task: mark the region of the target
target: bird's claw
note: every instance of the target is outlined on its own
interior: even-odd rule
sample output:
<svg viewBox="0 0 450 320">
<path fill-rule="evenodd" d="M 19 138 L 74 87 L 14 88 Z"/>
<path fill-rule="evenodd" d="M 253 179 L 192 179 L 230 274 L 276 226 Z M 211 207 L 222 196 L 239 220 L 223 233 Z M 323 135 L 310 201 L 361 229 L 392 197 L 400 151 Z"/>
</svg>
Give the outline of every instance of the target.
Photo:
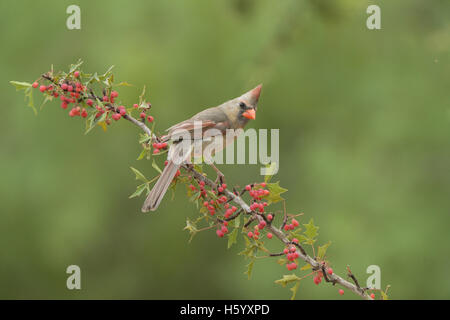
<svg viewBox="0 0 450 320">
<path fill-rule="evenodd" d="M 217 177 L 215 181 L 215 184 L 219 186 L 220 186 L 225 183 L 225 177 L 220 171 L 218 172 L 217 173 Z"/>
</svg>

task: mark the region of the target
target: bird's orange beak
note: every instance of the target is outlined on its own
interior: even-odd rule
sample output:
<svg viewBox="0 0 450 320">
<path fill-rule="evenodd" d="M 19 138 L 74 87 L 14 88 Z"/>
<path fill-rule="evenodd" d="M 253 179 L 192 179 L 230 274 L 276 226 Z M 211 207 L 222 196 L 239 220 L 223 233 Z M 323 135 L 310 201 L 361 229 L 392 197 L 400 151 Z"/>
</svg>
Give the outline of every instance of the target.
<svg viewBox="0 0 450 320">
<path fill-rule="evenodd" d="M 256 117 L 256 113 L 254 109 L 251 109 L 247 110 L 241 115 L 248 119 L 250 119 L 254 120 Z"/>
</svg>

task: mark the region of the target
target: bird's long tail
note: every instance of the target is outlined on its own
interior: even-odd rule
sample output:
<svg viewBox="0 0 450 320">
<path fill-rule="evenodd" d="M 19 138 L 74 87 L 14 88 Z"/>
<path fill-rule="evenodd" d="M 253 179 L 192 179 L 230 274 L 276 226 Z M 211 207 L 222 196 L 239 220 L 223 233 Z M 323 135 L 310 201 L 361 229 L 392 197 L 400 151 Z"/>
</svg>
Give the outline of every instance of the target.
<svg viewBox="0 0 450 320">
<path fill-rule="evenodd" d="M 142 212 L 155 211 L 158 207 L 166 192 L 177 172 L 182 162 L 178 161 L 169 160 L 163 171 L 161 175 L 148 195 L 142 207 Z M 174 153 L 177 154 L 177 152 L 181 147 L 181 143 L 177 145 L 171 147 L 175 149 Z M 184 155 L 184 159 L 190 156 L 190 151 L 189 154 Z"/>
</svg>

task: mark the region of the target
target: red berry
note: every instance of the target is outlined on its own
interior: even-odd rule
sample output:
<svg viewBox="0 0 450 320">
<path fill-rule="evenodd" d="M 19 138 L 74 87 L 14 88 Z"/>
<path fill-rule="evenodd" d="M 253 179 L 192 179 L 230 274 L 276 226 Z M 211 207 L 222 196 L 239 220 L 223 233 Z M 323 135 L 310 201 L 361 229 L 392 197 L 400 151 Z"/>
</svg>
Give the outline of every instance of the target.
<svg viewBox="0 0 450 320">
<path fill-rule="evenodd" d="M 258 225 L 258 227 L 260 230 L 264 229 L 265 225 L 266 227 L 266 223 L 263 219 Z"/>
<path fill-rule="evenodd" d="M 375 294 L 373 293 L 369 296 L 373 299 L 375 299 Z"/>
<path fill-rule="evenodd" d="M 247 234 L 249 238 L 252 238 L 254 236 L 252 232 L 251 231 L 247 233 L 249 234 Z"/>
<path fill-rule="evenodd" d="M 284 227 L 284 229 L 285 231 L 289 231 L 290 229 L 289 225 L 286 224 Z"/>
<path fill-rule="evenodd" d="M 293 263 L 290 263 L 286 265 L 287 269 L 291 271 L 291 270 L 295 270 L 297 268 L 297 264 L 295 262 L 291 262 Z"/>
<path fill-rule="evenodd" d="M 267 233 L 267 237 L 268 239 L 272 239 L 273 236 L 272 233 Z"/>
<path fill-rule="evenodd" d="M 37 88 L 39 84 L 37 83 L 39 82 L 34 82 L 32 85 L 33 88 Z"/>
<path fill-rule="evenodd" d="M 87 105 L 92 106 L 93 105 L 93 101 L 91 99 L 87 99 L 86 102 Z"/>
<path fill-rule="evenodd" d="M 327 271 L 329 275 L 333 274 L 333 269 L 332 268 L 328 268 L 328 270 Z"/>
<path fill-rule="evenodd" d="M 339 291 L 338 291 L 341 296 L 344 294 L 344 290 L 343 289 L 339 289 Z"/>
<path fill-rule="evenodd" d="M 250 191 L 252 189 L 250 185 L 246 185 L 245 189 L 248 191 Z"/>
<path fill-rule="evenodd" d="M 226 226 L 222 226 L 221 230 L 224 234 L 228 233 L 228 230 Z"/>
<path fill-rule="evenodd" d="M 80 109 L 79 107 L 75 107 L 71 109 L 69 113 L 69 116 L 73 117 L 76 116 L 80 115 Z"/>
<path fill-rule="evenodd" d="M 82 117 L 85 118 L 86 118 L 88 114 L 86 110 L 83 108 L 81 114 Z"/>
<path fill-rule="evenodd" d="M 203 204 L 205 207 L 208 206 L 209 202 L 208 204 L 208 201 L 205 201 Z"/>
<path fill-rule="evenodd" d="M 227 209 L 225 215 L 227 218 L 231 216 L 233 213 L 234 212 L 230 209 Z"/>
<path fill-rule="evenodd" d="M 289 252 L 289 251 L 286 247 L 283 251 L 283 252 L 286 256 Z"/>
<path fill-rule="evenodd" d="M 139 107 L 138 104 L 134 104 L 133 106 L 134 108 L 138 108 Z"/>
<path fill-rule="evenodd" d="M 140 114 L 140 118 L 144 119 L 146 116 L 145 112 L 141 112 Z"/>
<path fill-rule="evenodd" d="M 103 102 L 108 102 L 108 100 L 109 100 L 107 96 L 103 96 L 102 98 Z M 70 90 L 69 89 L 69 91 L 70 91 Z"/>
<path fill-rule="evenodd" d="M 153 122 L 154 118 L 150 115 L 147 117 L 147 121 L 149 122 Z"/>
<path fill-rule="evenodd" d="M 69 92 L 73 91 L 73 86 L 69 85 L 68 84 L 67 89 Z"/>
<path fill-rule="evenodd" d="M 223 238 L 224 234 L 222 230 L 218 229 L 216 232 L 217 236 L 221 238 L 222 236 Z"/>
<path fill-rule="evenodd" d="M 161 151 L 159 149 L 155 148 L 153 150 L 153 154 L 157 154 Z"/>
<path fill-rule="evenodd" d="M 126 114 L 126 108 L 123 106 L 119 106 L 119 112 L 122 116 Z"/>
<path fill-rule="evenodd" d="M 298 244 L 299 240 L 297 238 L 293 238 L 292 241 L 293 242 Z"/>
<path fill-rule="evenodd" d="M 224 182 L 224 184 L 222 184 L 222 188 L 225 189 L 227 188 L 227 186 Z"/>
<path fill-rule="evenodd" d="M 75 71 L 74 73 L 74 77 L 77 78 L 79 77 L 80 73 L 79 71 Z"/>
<path fill-rule="evenodd" d="M 55 91 L 53 94 L 53 95 L 56 99 L 59 95 L 59 93 Z"/>
<path fill-rule="evenodd" d="M 233 206 L 232 205 L 231 209 L 233 212 L 233 213 L 237 211 L 237 207 Z"/>
<path fill-rule="evenodd" d="M 112 118 L 117 121 L 118 120 L 121 118 L 121 114 L 117 113 L 116 113 L 112 115 Z"/>
<path fill-rule="evenodd" d="M 41 92 L 45 92 L 47 88 L 45 85 L 41 85 L 39 88 L 39 89 Z"/>
<path fill-rule="evenodd" d="M 299 226 L 299 222 L 295 219 L 291 219 L 293 220 L 291 221 L 293 226 L 295 227 Z"/>
<path fill-rule="evenodd" d="M 66 109 L 68 106 L 67 102 L 63 101 L 61 104 L 61 108 Z"/>
<path fill-rule="evenodd" d="M 61 86 L 61 87 L 64 91 L 68 89 L 68 85 L 65 83 L 64 82 Z"/>
<path fill-rule="evenodd" d="M 268 214 L 267 218 L 270 222 L 273 218 L 273 215 L 272 214 Z"/>
<path fill-rule="evenodd" d="M 218 192 L 222 193 L 224 190 L 222 187 L 218 187 Z"/>
<path fill-rule="evenodd" d="M 319 285 L 321 281 L 321 278 L 317 276 L 313 278 L 313 280 L 316 285 Z"/>
<path fill-rule="evenodd" d="M 118 92 L 116 91 L 112 91 L 111 93 L 111 97 L 114 98 L 118 97 Z"/>
</svg>

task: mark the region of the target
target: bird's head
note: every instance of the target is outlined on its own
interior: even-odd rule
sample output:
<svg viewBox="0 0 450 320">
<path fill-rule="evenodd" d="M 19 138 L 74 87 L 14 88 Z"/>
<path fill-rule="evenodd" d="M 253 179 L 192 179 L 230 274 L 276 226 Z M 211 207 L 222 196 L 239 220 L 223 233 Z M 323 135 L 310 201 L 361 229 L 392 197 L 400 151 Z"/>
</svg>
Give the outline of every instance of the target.
<svg viewBox="0 0 450 320">
<path fill-rule="evenodd" d="M 234 122 L 236 122 L 236 127 L 243 127 L 250 120 L 254 120 L 256 117 L 256 113 L 258 100 L 261 92 L 262 85 L 261 84 L 253 89 L 236 98 L 231 100 L 225 104 L 227 109 L 225 111 L 229 118 Z"/>
</svg>

